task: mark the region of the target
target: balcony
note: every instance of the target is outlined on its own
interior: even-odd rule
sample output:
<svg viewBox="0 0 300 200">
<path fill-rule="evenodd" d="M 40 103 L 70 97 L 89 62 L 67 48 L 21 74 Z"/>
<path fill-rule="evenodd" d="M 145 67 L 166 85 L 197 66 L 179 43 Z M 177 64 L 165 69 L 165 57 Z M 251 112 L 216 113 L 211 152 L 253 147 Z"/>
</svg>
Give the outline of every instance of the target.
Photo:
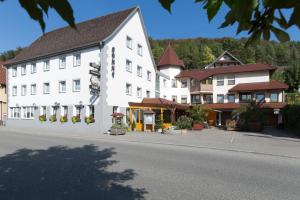
<svg viewBox="0 0 300 200">
<path fill-rule="evenodd" d="M 190 92 L 192 93 L 203 92 L 205 91 L 206 93 L 207 91 L 209 92 L 213 92 L 213 86 L 212 84 L 208 84 L 198 83 L 200 84 L 195 84 L 193 87 L 193 84 L 190 88 Z"/>
</svg>

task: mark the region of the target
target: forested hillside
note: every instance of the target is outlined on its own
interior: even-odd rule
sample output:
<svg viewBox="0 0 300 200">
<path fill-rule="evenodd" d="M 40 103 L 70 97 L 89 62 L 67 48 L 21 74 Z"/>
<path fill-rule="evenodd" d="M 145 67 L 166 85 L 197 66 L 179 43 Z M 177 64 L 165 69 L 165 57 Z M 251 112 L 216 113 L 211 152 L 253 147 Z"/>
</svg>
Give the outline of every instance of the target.
<svg viewBox="0 0 300 200">
<path fill-rule="evenodd" d="M 300 56 L 300 42 L 289 42 L 285 43 L 273 42 L 262 41 L 259 45 L 255 46 L 250 46 L 245 48 L 246 39 L 238 39 L 226 38 L 216 39 L 197 38 L 193 39 L 180 39 L 176 40 L 172 39 L 162 40 L 156 40 L 150 39 L 151 44 L 155 60 L 157 60 L 163 52 L 166 45 L 170 42 L 180 58 L 183 60 L 187 68 L 191 69 L 200 68 L 200 69 L 212 61 L 217 57 L 224 51 L 226 50 L 230 52 L 244 63 L 258 63 L 256 62 L 266 63 L 278 66 L 289 66 L 293 61 L 299 60 Z"/>
</svg>

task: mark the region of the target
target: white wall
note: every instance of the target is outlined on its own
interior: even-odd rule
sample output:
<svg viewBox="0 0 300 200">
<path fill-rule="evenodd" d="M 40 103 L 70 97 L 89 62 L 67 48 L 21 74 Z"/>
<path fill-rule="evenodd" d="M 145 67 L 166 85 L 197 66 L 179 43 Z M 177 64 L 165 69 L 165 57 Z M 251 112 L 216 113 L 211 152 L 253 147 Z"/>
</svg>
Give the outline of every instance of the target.
<svg viewBox="0 0 300 200">
<path fill-rule="evenodd" d="M 235 75 L 235 85 L 228 85 L 228 79 L 226 78 L 230 75 L 219 75 L 213 76 L 213 102 L 216 103 L 217 103 L 217 95 L 220 94 L 225 94 L 224 103 L 227 103 L 227 95 L 229 90 L 236 85 L 242 83 L 248 83 L 263 82 L 267 82 L 270 80 L 269 77 L 269 71 L 262 71 L 260 72 L 238 73 L 234 74 Z M 224 85 L 220 86 L 217 86 L 217 77 L 219 76 L 223 76 L 224 78 Z M 236 95 L 236 103 L 238 100 L 238 95 Z M 232 75 L 234 75 L 233 74 L 229 74 Z"/>
<path fill-rule="evenodd" d="M 58 102 L 61 105 L 77 105 L 81 100 L 84 105 L 91 105 L 91 97 L 89 89 L 90 81 L 90 76 L 89 72 L 90 68 L 89 63 L 94 62 L 99 63 L 100 59 L 99 55 L 100 51 L 97 47 L 84 50 L 75 53 L 81 53 L 81 65 L 74 67 L 73 57 L 73 53 L 64 55 L 66 58 L 66 69 L 59 69 L 59 57 L 54 57 L 50 59 L 50 71 L 44 71 L 44 60 L 38 60 L 36 63 L 36 73 L 31 74 L 31 63 L 26 63 L 27 71 L 26 75 L 21 75 L 21 65 L 17 65 L 17 77 L 12 77 L 12 68 L 8 68 L 8 79 L 9 83 L 8 94 L 8 107 L 14 107 L 17 103 L 20 106 L 30 106 L 34 103 L 38 106 L 47 106 L 54 105 L 54 102 Z M 73 79 L 81 79 L 81 88 L 80 92 L 73 92 Z M 59 93 L 59 81 L 66 81 L 67 87 L 66 93 Z M 48 82 L 50 83 L 50 94 L 43 94 L 43 83 Z M 27 85 L 27 92 L 26 96 L 21 96 L 21 85 Z M 36 95 L 31 95 L 31 84 L 36 84 L 37 88 L 37 92 Z M 12 87 L 17 85 L 17 96 L 12 96 Z"/>
<path fill-rule="evenodd" d="M 149 90 L 151 97 L 155 98 L 155 79 L 156 73 L 154 64 L 152 61 L 150 49 L 148 47 L 140 16 L 137 11 L 132 17 L 117 34 L 116 36 L 109 41 L 105 46 L 105 52 L 103 52 L 106 56 L 107 69 L 107 73 L 105 74 L 107 82 L 103 84 L 105 84 L 108 89 L 106 95 L 106 101 L 108 105 L 112 106 L 129 107 L 128 102 L 141 102 L 146 96 L 146 90 Z M 111 59 L 112 61 L 111 51 L 114 46 L 115 48 L 115 75 L 113 79 L 111 72 Z M 132 60 L 132 73 L 126 71 L 126 59 Z M 126 95 L 126 83 L 130 83 L 132 86 L 132 95 Z M 126 39 L 128 35 L 132 40 L 132 49 L 127 48 L 126 43 Z M 137 46 L 138 44 L 142 45 L 143 49 L 143 56 L 138 55 L 137 50 Z M 140 65 L 142 68 L 142 77 L 137 76 L 137 65 Z M 142 87 L 142 97 L 140 98 L 137 97 L 137 87 Z M 151 81 L 147 81 L 147 71 L 151 71 Z"/>
</svg>

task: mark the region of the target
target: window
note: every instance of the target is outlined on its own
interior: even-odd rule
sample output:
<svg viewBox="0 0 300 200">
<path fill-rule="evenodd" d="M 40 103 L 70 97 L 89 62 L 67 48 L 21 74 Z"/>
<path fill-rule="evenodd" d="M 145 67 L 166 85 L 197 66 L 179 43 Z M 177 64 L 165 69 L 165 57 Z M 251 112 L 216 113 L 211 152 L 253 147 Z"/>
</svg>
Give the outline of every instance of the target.
<svg viewBox="0 0 300 200">
<path fill-rule="evenodd" d="M 137 76 L 142 77 L 142 67 L 141 66 L 137 66 Z"/>
<path fill-rule="evenodd" d="M 150 81 L 151 81 L 151 72 L 149 71 L 147 71 L 147 80 Z"/>
<path fill-rule="evenodd" d="M 126 44 L 127 48 L 132 49 L 132 40 L 128 35 L 126 39 Z"/>
<path fill-rule="evenodd" d="M 80 66 L 81 64 L 81 54 L 79 53 L 77 54 L 75 54 L 74 57 L 74 66 Z"/>
<path fill-rule="evenodd" d="M 56 116 L 57 114 L 58 108 L 60 107 L 56 106 L 52 106 L 50 112 L 51 110 L 51 115 L 52 115 Z"/>
<path fill-rule="evenodd" d="M 88 108 L 88 116 L 90 116 L 94 118 L 95 113 L 95 109 L 94 105 L 89 105 Z"/>
<path fill-rule="evenodd" d="M 80 79 L 75 79 L 77 80 L 73 80 L 73 92 L 79 92 L 80 90 L 81 84 L 80 83 Z"/>
<path fill-rule="evenodd" d="M 12 96 L 16 96 L 17 94 L 17 86 L 13 86 L 12 89 Z"/>
<path fill-rule="evenodd" d="M 187 104 L 187 96 L 186 95 L 182 95 L 181 98 L 181 103 L 183 104 Z"/>
<path fill-rule="evenodd" d="M 26 85 L 22 85 L 21 88 L 21 95 L 24 96 L 26 95 L 27 89 Z"/>
<path fill-rule="evenodd" d="M 60 57 L 59 62 L 59 69 L 65 69 L 66 67 L 66 57 Z"/>
<path fill-rule="evenodd" d="M 172 96 L 172 101 L 175 102 L 177 102 L 177 96 L 175 95 Z"/>
<path fill-rule="evenodd" d="M 177 83 L 176 79 L 173 79 L 171 80 L 172 88 L 177 88 Z"/>
<path fill-rule="evenodd" d="M 265 102 L 265 94 L 263 93 L 257 93 L 256 96 L 256 101 L 259 102 Z"/>
<path fill-rule="evenodd" d="M 76 116 L 80 118 L 81 114 L 81 112 L 82 106 L 78 105 L 79 106 L 75 106 L 75 116 Z"/>
<path fill-rule="evenodd" d="M 217 86 L 220 86 L 224 85 L 224 77 L 222 76 L 218 76 L 217 79 Z"/>
<path fill-rule="evenodd" d="M 34 73 L 36 73 L 36 63 L 32 63 L 31 66 L 31 71 L 32 75 Z"/>
<path fill-rule="evenodd" d="M 49 94 L 50 92 L 50 83 L 44 83 L 43 86 L 43 93 L 45 94 Z"/>
<path fill-rule="evenodd" d="M 167 80 L 165 79 L 163 79 L 163 85 L 165 89 L 167 86 Z"/>
<path fill-rule="evenodd" d="M 181 80 L 181 88 L 187 88 L 187 80 Z"/>
<path fill-rule="evenodd" d="M 21 68 L 21 75 L 26 75 L 26 65 L 22 65 Z"/>
<path fill-rule="evenodd" d="M 17 75 L 17 67 L 13 67 L 15 68 L 12 68 L 12 77 L 16 77 Z"/>
<path fill-rule="evenodd" d="M 66 91 L 66 81 L 59 81 L 59 93 L 65 93 Z"/>
<path fill-rule="evenodd" d="M 217 97 L 217 103 L 224 103 L 224 95 L 222 94 L 218 94 Z"/>
<path fill-rule="evenodd" d="M 13 118 L 20 118 L 21 116 L 21 108 L 19 107 L 10 107 L 10 117 Z"/>
<path fill-rule="evenodd" d="M 235 85 L 235 76 L 233 75 L 231 75 L 227 77 L 228 81 L 228 85 Z"/>
<path fill-rule="evenodd" d="M 31 95 L 36 95 L 37 89 L 36 88 L 36 84 L 31 84 Z"/>
<path fill-rule="evenodd" d="M 137 97 L 140 98 L 142 97 L 142 88 L 138 87 L 137 88 Z"/>
<path fill-rule="evenodd" d="M 137 49 L 137 51 L 138 55 L 142 56 L 143 54 L 143 49 L 142 45 L 138 44 Z"/>
<path fill-rule="evenodd" d="M 211 94 L 203 94 L 203 100 L 205 104 L 209 104 L 213 103 L 213 95 Z"/>
<path fill-rule="evenodd" d="M 47 60 L 45 61 L 44 62 L 44 71 L 49 71 L 50 69 L 50 62 L 51 61 Z"/>
<path fill-rule="evenodd" d="M 233 94 L 228 94 L 227 97 L 228 103 L 235 103 L 235 95 Z"/>
<path fill-rule="evenodd" d="M 252 100 L 252 94 L 250 93 L 240 93 L 240 97 L 239 101 L 242 102 L 248 102 Z"/>
<path fill-rule="evenodd" d="M 126 83 L 126 93 L 127 95 L 131 95 L 132 93 L 132 85 L 128 83 Z"/>
<path fill-rule="evenodd" d="M 270 101 L 273 102 L 278 102 L 278 93 L 270 93 Z"/>
<path fill-rule="evenodd" d="M 191 95 L 191 103 L 194 104 L 200 104 L 201 102 L 200 95 Z"/>
<path fill-rule="evenodd" d="M 131 72 L 132 72 L 132 62 L 131 61 L 127 59 L 126 62 L 126 71 Z"/>
<path fill-rule="evenodd" d="M 149 98 L 150 98 L 150 91 L 148 89 L 146 92 L 146 97 Z"/>
<path fill-rule="evenodd" d="M 118 111 L 118 106 L 113 106 L 113 113 L 117 113 Z"/>
<path fill-rule="evenodd" d="M 25 119 L 33 119 L 34 117 L 34 107 L 23 107 L 23 113 L 22 118 Z"/>
<path fill-rule="evenodd" d="M 41 106 L 40 113 L 40 115 L 45 115 L 46 117 L 46 106 Z"/>
<path fill-rule="evenodd" d="M 62 115 L 63 116 L 67 116 L 68 114 L 68 106 L 62 106 L 61 116 Z"/>
</svg>

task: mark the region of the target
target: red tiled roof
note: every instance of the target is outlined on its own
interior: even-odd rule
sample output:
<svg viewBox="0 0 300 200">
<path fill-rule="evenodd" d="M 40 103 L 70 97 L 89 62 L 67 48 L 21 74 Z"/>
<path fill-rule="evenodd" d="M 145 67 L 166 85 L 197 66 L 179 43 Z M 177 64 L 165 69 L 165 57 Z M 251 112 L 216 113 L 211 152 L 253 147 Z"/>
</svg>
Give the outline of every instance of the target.
<svg viewBox="0 0 300 200">
<path fill-rule="evenodd" d="M 184 67 L 184 65 L 183 61 L 179 59 L 176 53 L 173 48 L 172 48 L 170 44 L 169 43 L 163 54 L 159 60 L 158 64 L 156 65 L 159 67 L 161 66 L 172 65 Z"/>
<path fill-rule="evenodd" d="M 5 85 L 6 85 L 6 68 L 4 68 L 4 62 L 2 61 L 0 61 L 0 84 Z"/>
<path fill-rule="evenodd" d="M 229 110 L 236 109 L 240 108 L 241 105 L 245 105 L 245 103 L 216 103 L 212 104 L 202 104 L 206 107 L 212 109 Z M 273 102 L 271 103 L 262 103 L 261 107 L 263 108 L 280 109 L 285 107 L 286 105 L 285 103 L 279 102 Z"/>
<path fill-rule="evenodd" d="M 129 105 L 132 106 L 150 107 L 162 107 L 167 108 L 175 106 L 176 108 L 181 109 L 185 109 L 189 108 L 189 105 L 185 104 L 182 104 L 178 103 L 168 100 L 161 98 L 144 98 L 141 103 L 131 102 L 129 102 Z"/>
<path fill-rule="evenodd" d="M 250 91 L 263 90 L 267 90 L 284 89 L 288 89 L 288 85 L 279 81 L 275 80 L 272 80 L 268 82 L 249 83 L 238 84 L 229 90 L 230 92 L 245 91 Z"/>
<path fill-rule="evenodd" d="M 214 75 L 228 74 L 237 73 L 249 72 L 262 71 L 271 71 L 276 70 L 276 67 L 271 66 L 267 64 L 262 64 L 259 63 L 255 64 L 248 64 L 233 66 L 222 67 L 205 69 L 201 70 L 185 70 L 180 73 L 175 77 L 178 78 L 191 78 L 199 80 L 202 80 Z"/>
</svg>

